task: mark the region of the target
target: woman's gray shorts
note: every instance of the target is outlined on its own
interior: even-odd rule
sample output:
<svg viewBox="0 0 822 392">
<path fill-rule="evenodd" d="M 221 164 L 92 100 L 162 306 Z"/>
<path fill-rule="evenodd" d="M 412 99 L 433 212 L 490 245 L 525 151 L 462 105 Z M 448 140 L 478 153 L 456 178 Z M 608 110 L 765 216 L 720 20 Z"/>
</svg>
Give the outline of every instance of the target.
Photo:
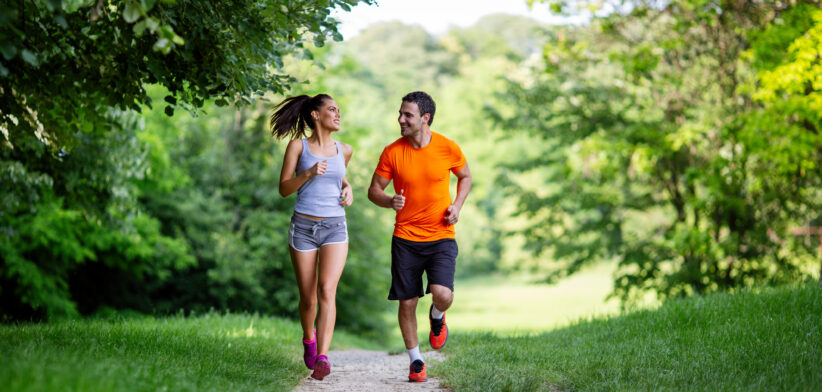
<svg viewBox="0 0 822 392">
<path fill-rule="evenodd" d="M 325 245 L 343 243 L 348 243 L 347 225 L 345 216 L 324 218 L 320 220 L 314 220 L 295 214 L 292 217 L 289 232 L 289 243 L 292 248 L 299 252 L 304 252 L 316 250 Z"/>
</svg>

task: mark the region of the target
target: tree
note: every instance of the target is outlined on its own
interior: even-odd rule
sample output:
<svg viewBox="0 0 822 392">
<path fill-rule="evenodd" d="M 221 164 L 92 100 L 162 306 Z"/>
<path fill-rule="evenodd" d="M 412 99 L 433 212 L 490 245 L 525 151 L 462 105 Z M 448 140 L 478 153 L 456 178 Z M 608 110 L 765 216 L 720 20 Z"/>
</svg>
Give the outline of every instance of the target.
<svg viewBox="0 0 822 392">
<path fill-rule="evenodd" d="M 201 312 L 209 309 L 254 312 L 294 317 L 297 313 L 298 294 L 288 249 L 287 232 L 295 198 L 281 198 L 278 192 L 278 183 L 284 149 L 270 134 L 266 127 L 273 104 L 258 103 L 245 108 L 219 107 L 206 103 L 208 114 L 195 117 L 181 116 L 167 117 L 157 108 L 145 114 L 146 126 L 138 135 L 147 146 L 152 170 L 139 183 L 139 200 L 144 210 L 159 220 L 164 234 L 187 243 L 196 262 L 186 268 L 176 270 L 168 277 L 147 280 L 147 294 L 157 312 L 168 313 L 183 309 Z M 385 323 L 380 315 L 387 305 L 383 296 L 386 290 L 388 267 L 383 268 L 384 259 L 374 254 L 383 249 L 377 243 L 373 221 L 364 216 L 364 208 L 361 204 L 346 211 L 349 228 L 349 255 L 337 295 L 338 326 L 361 333 L 379 335 Z M 152 88 L 153 96 L 162 96 L 162 92 Z"/>
<path fill-rule="evenodd" d="M 106 301 L 79 291 L 83 279 L 94 275 L 112 278 L 99 281 L 114 289 L 118 282 L 138 282 L 147 277 L 163 278 L 193 262 L 186 243 L 163 234 L 157 219 L 144 214 L 136 200 L 135 180 L 144 177 L 149 169 L 136 134 L 141 122 L 133 112 L 153 103 L 144 86 L 159 83 L 169 92 L 163 99 L 167 116 L 178 106 L 195 112 L 210 99 L 219 105 L 248 103 L 266 92 L 282 92 L 295 80 L 281 70 L 283 57 L 292 54 L 310 56 L 304 45 L 309 40 L 320 46 L 329 38 L 341 39 L 328 9 L 338 7 L 348 10 L 360 0 L 333 0 L 210 2 L 188 1 L 54 1 L 32 0 L 0 4 L 0 111 L 2 200 L 10 202 L 0 215 L 0 280 L 3 316 L 21 318 L 68 315 L 90 311 Z"/>
<path fill-rule="evenodd" d="M 498 122 L 539 134 L 553 149 L 543 160 L 525 159 L 521 166 L 540 166 L 549 177 L 546 187 L 511 184 L 531 222 L 525 231 L 536 254 L 558 260 L 552 267 L 541 267 L 548 279 L 564 276 L 595 260 L 617 258 L 621 266 L 614 293 L 628 301 L 651 289 L 664 298 L 764 283 L 792 282 L 807 273 L 808 252 L 790 238 L 789 229 L 820 205 L 818 188 L 822 174 L 813 162 L 820 162 L 819 109 L 811 104 L 818 88 L 805 82 L 801 91 L 784 84 L 769 88 L 769 76 L 782 60 L 785 66 L 808 71 L 797 80 L 815 80 L 819 74 L 815 58 L 787 48 L 813 46 L 814 35 L 808 22 L 819 7 L 814 1 L 790 6 L 782 3 L 677 1 L 661 4 L 612 2 L 607 8 L 612 13 L 594 19 L 591 26 L 545 48 L 546 74 L 537 76 L 532 87 L 513 86 L 508 96 L 521 106 L 513 115 L 497 115 Z M 765 100 L 771 90 L 792 102 L 790 108 Z M 769 50 L 745 50 L 753 43 Z M 568 3 L 554 2 L 556 9 L 563 9 Z"/>
<path fill-rule="evenodd" d="M 219 104 L 248 102 L 256 96 L 269 92 L 282 92 L 295 80 L 281 72 L 283 57 L 292 53 L 310 54 L 303 44 L 310 39 L 321 46 L 327 38 L 341 39 L 328 9 L 337 6 L 347 9 L 361 0 L 322 0 L 242 2 L 159 1 L 37 1 L 12 2 L 3 6 L 3 17 L 0 21 L 0 44 L 3 56 L 0 66 L 0 75 L 3 79 L 3 93 L 0 99 L 0 124 L 6 130 L 6 145 L 16 145 L 24 135 L 35 134 L 59 148 L 71 144 L 71 136 L 80 131 L 89 131 L 99 124 L 106 124 L 103 118 L 108 108 L 140 110 L 142 104 L 152 104 L 143 85 L 156 83 L 165 86 L 171 93 L 165 99 L 169 115 L 175 106 L 201 107 L 205 100 L 214 99 Z"/>
<path fill-rule="evenodd" d="M 457 239 L 460 245 L 458 276 L 465 276 L 498 271 L 517 259 L 506 254 L 510 252 L 520 257 L 519 244 L 507 240 L 507 227 L 499 222 L 509 222 L 510 203 L 496 190 L 494 171 L 501 163 L 521 153 L 520 143 L 501 139 L 502 131 L 490 123 L 484 114 L 487 106 L 506 105 L 505 101 L 496 99 L 493 93 L 504 86 L 502 75 L 520 72 L 517 64 L 539 56 L 549 30 L 531 18 L 507 15 L 491 15 L 466 28 L 453 28 L 443 36 L 434 37 L 417 27 L 394 22 L 371 26 L 353 39 L 324 48 L 327 67 L 322 70 L 301 68 L 312 81 L 309 92 L 326 91 L 331 93 L 340 105 L 343 115 L 343 128 L 339 138 L 355 146 L 355 156 L 349 169 L 352 183 L 367 187 L 373 173 L 375 161 L 384 147 L 398 138 L 396 112 L 403 95 L 414 90 L 423 90 L 432 94 L 438 106 L 433 129 L 458 142 L 468 160 L 475 175 L 471 195 L 463 208 L 457 230 Z M 374 238 L 380 238 L 392 230 L 393 215 L 377 210 L 367 212 L 373 217 Z M 390 260 L 390 254 L 382 253 L 380 258 Z M 371 208 L 360 204 L 356 209 Z M 536 150 L 539 145 L 526 146 Z"/>
</svg>

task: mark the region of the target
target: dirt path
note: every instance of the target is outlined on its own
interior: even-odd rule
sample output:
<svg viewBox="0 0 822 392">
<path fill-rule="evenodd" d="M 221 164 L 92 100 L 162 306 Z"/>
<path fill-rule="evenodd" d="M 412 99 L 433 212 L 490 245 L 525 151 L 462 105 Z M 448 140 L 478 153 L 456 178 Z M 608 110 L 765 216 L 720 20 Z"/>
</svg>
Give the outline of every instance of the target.
<svg viewBox="0 0 822 392">
<path fill-rule="evenodd" d="M 407 381 L 409 363 L 408 354 L 389 355 L 387 352 L 359 350 L 331 351 L 328 356 L 332 366 L 332 373 L 322 381 L 315 380 L 309 377 L 310 372 L 306 369 L 306 379 L 294 390 L 298 392 L 323 391 L 343 391 L 366 392 L 391 391 L 449 391 L 449 389 L 440 386 L 438 380 L 429 376 L 428 381 L 423 383 L 411 383 Z M 427 365 L 431 363 L 442 359 L 442 355 L 435 351 L 421 353 Z"/>
</svg>

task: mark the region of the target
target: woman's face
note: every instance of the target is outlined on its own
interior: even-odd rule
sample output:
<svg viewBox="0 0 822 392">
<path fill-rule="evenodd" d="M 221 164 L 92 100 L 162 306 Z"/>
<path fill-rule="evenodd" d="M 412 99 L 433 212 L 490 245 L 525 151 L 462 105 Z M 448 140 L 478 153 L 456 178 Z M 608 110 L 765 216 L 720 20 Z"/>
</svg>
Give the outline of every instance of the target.
<svg viewBox="0 0 822 392">
<path fill-rule="evenodd" d="M 331 131 L 338 131 L 340 128 L 340 120 L 341 116 L 339 108 L 333 99 L 326 99 L 321 107 L 315 112 L 317 116 L 316 119 L 317 129 L 322 128 Z"/>
</svg>

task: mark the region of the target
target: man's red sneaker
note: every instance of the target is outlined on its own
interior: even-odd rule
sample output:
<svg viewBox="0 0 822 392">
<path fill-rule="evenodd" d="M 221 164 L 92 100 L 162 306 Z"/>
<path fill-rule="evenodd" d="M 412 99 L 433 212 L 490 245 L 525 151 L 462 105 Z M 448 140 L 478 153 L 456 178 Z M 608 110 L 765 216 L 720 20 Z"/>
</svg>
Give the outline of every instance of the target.
<svg viewBox="0 0 822 392">
<path fill-rule="evenodd" d="M 429 341 L 432 348 L 437 350 L 442 348 L 446 344 L 448 337 L 448 328 L 445 321 L 445 313 L 441 319 L 433 319 L 431 316 L 431 309 L 429 309 L 429 316 L 430 328 Z M 433 307 L 433 304 L 430 306 Z"/>
<path fill-rule="evenodd" d="M 427 380 L 426 372 L 426 368 L 424 362 L 418 359 L 411 363 L 410 367 L 409 380 L 411 382 L 423 382 Z"/>
</svg>

